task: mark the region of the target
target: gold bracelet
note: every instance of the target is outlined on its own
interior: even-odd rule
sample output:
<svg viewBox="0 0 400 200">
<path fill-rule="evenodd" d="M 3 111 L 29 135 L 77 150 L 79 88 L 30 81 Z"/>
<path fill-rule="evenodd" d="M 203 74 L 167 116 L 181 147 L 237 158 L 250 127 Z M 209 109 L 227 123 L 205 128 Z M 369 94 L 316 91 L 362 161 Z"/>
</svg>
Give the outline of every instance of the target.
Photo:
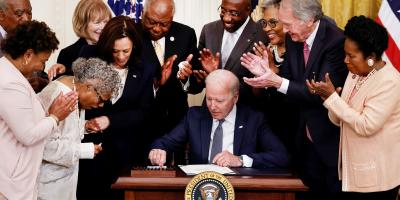
<svg viewBox="0 0 400 200">
<path fill-rule="evenodd" d="M 59 121 L 58 117 L 53 114 L 50 114 L 49 117 L 51 117 L 56 121 L 57 127 L 59 125 Z"/>
</svg>

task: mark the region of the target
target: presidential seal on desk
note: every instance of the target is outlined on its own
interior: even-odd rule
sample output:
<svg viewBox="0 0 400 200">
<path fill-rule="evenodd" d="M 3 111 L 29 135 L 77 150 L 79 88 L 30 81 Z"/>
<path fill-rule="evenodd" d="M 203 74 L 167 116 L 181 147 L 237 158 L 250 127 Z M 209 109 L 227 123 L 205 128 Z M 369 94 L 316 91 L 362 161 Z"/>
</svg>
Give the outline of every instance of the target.
<svg viewBox="0 0 400 200">
<path fill-rule="evenodd" d="M 186 187 L 185 192 L 185 200 L 234 200 L 235 196 L 234 189 L 232 185 L 225 176 L 216 172 L 208 171 L 199 174 L 192 178 Z"/>
</svg>

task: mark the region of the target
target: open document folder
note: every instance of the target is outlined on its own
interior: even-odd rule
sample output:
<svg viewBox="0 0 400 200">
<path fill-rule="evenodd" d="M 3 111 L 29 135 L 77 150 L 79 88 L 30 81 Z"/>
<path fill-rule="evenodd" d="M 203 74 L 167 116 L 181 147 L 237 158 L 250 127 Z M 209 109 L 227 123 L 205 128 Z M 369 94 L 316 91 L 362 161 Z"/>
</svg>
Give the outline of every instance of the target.
<svg viewBox="0 0 400 200">
<path fill-rule="evenodd" d="M 203 172 L 208 171 L 212 171 L 217 172 L 221 174 L 227 175 L 231 174 L 231 175 L 236 173 L 229 168 L 227 167 L 222 167 L 217 165 L 211 164 L 197 164 L 195 165 L 178 165 L 182 171 L 186 173 L 186 175 L 196 175 Z"/>
</svg>

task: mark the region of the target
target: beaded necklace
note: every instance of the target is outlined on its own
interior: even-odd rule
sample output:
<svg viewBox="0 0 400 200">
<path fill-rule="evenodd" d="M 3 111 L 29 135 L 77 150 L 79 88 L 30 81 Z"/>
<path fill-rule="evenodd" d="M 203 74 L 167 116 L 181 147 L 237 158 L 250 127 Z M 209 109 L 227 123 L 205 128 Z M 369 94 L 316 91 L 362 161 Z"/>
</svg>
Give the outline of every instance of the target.
<svg viewBox="0 0 400 200">
<path fill-rule="evenodd" d="M 368 74 L 364 79 L 361 75 L 357 81 L 356 86 L 355 84 L 355 89 L 358 91 L 361 86 L 377 71 L 374 67 Z"/>
</svg>

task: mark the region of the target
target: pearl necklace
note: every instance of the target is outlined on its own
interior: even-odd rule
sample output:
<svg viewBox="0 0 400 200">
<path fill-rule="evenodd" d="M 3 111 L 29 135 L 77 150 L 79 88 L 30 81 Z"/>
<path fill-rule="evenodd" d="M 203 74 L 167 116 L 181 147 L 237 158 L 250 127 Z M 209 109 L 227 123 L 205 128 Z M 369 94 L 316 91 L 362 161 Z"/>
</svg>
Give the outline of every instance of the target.
<svg viewBox="0 0 400 200">
<path fill-rule="evenodd" d="M 377 71 L 374 67 L 368 74 L 364 79 L 361 75 L 359 78 L 356 83 L 355 88 L 358 91 L 365 82 Z"/>
<path fill-rule="evenodd" d="M 274 55 L 275 59 L 278 63 L 281 63 L 285 60 L 279 56 L 278 46 L 276 45 L 272 45 Z"/>
</svg>

